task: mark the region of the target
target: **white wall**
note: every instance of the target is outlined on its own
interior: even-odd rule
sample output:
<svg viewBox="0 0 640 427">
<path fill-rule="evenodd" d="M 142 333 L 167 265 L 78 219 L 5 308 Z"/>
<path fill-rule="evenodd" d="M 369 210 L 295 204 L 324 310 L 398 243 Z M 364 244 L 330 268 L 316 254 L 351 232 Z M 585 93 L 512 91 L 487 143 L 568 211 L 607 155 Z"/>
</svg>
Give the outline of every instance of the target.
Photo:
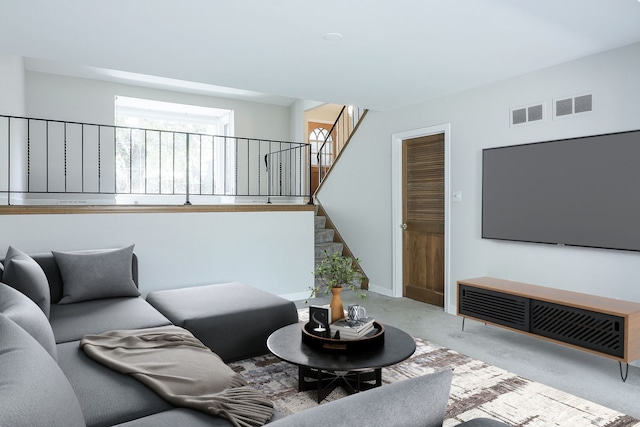
<svg viewBox="0 0 640 427">
<path fill-rule="evenodd" d="M 0 55 L 0 114 L 6 115 L 21 116 L 25 114 L 25 75 L 24 59 L 19 56 L 14 56 Z"/>
<path fill-rule="evenodd" d="M 618 251 L 481 240 L 481 152 L 483 148 L 622 131 L 640 129 L 640 116 L 637 105 L 640 97 L 640 43 L 608 52 L 574 61 L 512 79 L 404 109 L 388 112 L 370 112 L 321 191 L 319 198 L 353 252 L 360 258 L 374 290 L 391 295 L 392 283 L 392 228 L 398 225 L 391 223 L 391 134 L 446 123 L 451 123 L 451 190 L 463 191 L 463 202 L 451 204 L 451 273 L 445 290 L 455 296 L 456 280 L 486 275 L 564 289 L 640 302 L 640 254 Z M 553 99 L 583 93 L 594 93 L 594 113 L 557 120 L 551 120 L 551 103 Z M 509 108 L 545 102 L 547 116 L 544 122 L 516 127 L 509 127 Z M 451 298 L 448 311 L 455 312 L 455 298 Z"/>
<path fill-rule="evenodd" d="M 313 211 L 296 212 L 256 212 L 109 214 L 11 215 L 0 215 L 0 253 L 5 254 L 9 244 L 28 253 L 44 252 L 54 250 L 73 250 L 121 247 L 134 244 L 139 261 L 140 290 L 144 294 L 156 290 L 238 281 L 293 299 L 306 299 L 312 286 L 314 226 Z"/>
<path fill-rule="evenodd" d="M 296 141 L 300 142 L 304 141 L 304 132 L 303 128 L 304 100 L 296 100 L 290 107 L 289 111 L 290 123 L 290 132 L 289 139 L 292 141 Z"/>
<path fill-rule="evenodd" d="M 27 71 L 26 76 L 26 113 L 29 117 L 94 123 L 110 125 L 114 124 L 114 97 L 118 95 L 163 101 L 234 110 L 235 135 L 240 137 L 282 140 L 290 140 L 290 111 L 288 107 L 223 98 L 204 96 L 133 86 L 110 82 Z"/>
<path fill-rule="evenodd" d="M 19 56 L 0 55 L 0 114 L 11 116 L 25 116 L 25 70 L 24 59 Z M 9 185 L 13 188 L 21 188 L 27 180 L 25 174 L 18 168 L 12 169 L 9 175 L 5 173 L 9 168 L 9 164 L 20 164 L 25 156 L 26 150 L 15 143 L 13 150 L 9 150 L 7 143 L 2 144 L 0 137 L 0 170 L 4 172 L 0 174 L 0 195 L 0 203 L 7 203 L 8 194 L 3 192 L 9 190 Z M 23 140 L 26 134 L 26 127 L 22 123 L 11 120 L 11 136 L 16 140 Z M 0 119 L 0 131 L 3 137 L 8 134 L 9 123 L 10 119 Z"/>
</svg>

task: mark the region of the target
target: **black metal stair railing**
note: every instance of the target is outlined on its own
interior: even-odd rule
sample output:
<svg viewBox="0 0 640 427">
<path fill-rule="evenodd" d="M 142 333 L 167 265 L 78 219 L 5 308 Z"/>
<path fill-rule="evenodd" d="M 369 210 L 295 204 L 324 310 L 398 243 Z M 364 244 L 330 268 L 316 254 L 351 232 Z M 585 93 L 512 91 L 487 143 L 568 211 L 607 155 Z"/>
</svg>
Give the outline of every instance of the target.
<svg viewBox="0 0 640 427">
<path fill-rule="evenodd" d="M 326 137 L 316 153 L 312 152 L 312 146 L 307 143 L 266 153 L 264 159 L 268 175 L 268 185 L 269 191 L 268 204 L 271 196 L 278 196 L 284 193 L 294 194 L 306 197 L 302 189 L 305 185 L 308 189 L 309 204 L 313 204 L 313 195 L 317 188 L 313 188 L 312 179 L 306 179 L 298 167 L 303 167 L 304 162 L 309 161 L 305 166 L 310 173 L 314 173 L 314 165 L 318 170 L 318 188 L 337 159 L 339 154 L 349 141 L 364 117 L 368 110 L 350 106 L 343 106 Z M 289 171 L 289 176 L 283 170 Z M 295 163 L 290 160 L 296 158 Z"/>
<path fill-rule="evenodd" d="M 267 176 L 267 186 L 268 190 L 267 199 L 267 203 L 271 203 L 271 198 L 275 196 L 284 196 L 308 198 L 311 205 L 311 199 L 308 185 L 310 172 L 311 158 L 310 145 L 306 143 L 293 143 L 287 148 L 281 149 L 264 154 L 265 165 Z"/>
<path fill-rule="evenodd" d="M 319 149 L 315 159 L 318 166 L 318 190 L 322 183 L 339 157 L 340 154 L 355 132 L 368 111 L 367 109 L 351 106 L 343 106 L 335 121 Z"/>
<path fill-rule="evenodd" d="M 265 200 L 275 195 L 294 199 L 308 197 L 308 144 L 273 140 L 181 132 L 14 116 L 0 115 L 0 204 L 112 204 L 141 199 L 146 204 L 191 204 L 191 197 L 198 197 L 198 203 L 213 204 L 230 197 Z M 286 151 L 293 154 L 286 156 L 279 154 L 281 160 L 278 167 L 278 185 L 275 191 L 272 187 L 274 169 L 261 162 L 263 156 Z"/>
</svg>

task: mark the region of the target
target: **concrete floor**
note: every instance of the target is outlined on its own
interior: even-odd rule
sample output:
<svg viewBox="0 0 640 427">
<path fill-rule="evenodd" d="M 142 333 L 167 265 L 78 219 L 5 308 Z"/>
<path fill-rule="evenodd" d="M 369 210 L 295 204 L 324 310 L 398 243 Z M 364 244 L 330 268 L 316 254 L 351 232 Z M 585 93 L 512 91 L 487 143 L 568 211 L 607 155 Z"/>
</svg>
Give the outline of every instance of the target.
<svg viewBox="0 0 640 427">
<path fill-rule="evenodd" d="M 618 362 L 610 359 L 499 328 L 470 320 L 465 322 L 465 331 L 461 330 L 462 318 L 446 313 L 440 308 L 405 298 L 391 298 L 367 291 L 367 298 L 363 300 L 345 290 L 343 300 L 345 306 L 350 303 L 359 303 L 368 309 L 366 313 L 384 324 L 392 325 L 404 330 L 414 336 L 422 338 L 527 378 L 569 393 L 640 419 L 640 367 L 629 366 L 629 373 L 626 383 L 621 380 Z M 310 300 L 308 304 L 325 304 L 329 302 L 329 296 Z M 300 308 L 308 306 L 303 300 L 295 303 Z"/>
</svg>

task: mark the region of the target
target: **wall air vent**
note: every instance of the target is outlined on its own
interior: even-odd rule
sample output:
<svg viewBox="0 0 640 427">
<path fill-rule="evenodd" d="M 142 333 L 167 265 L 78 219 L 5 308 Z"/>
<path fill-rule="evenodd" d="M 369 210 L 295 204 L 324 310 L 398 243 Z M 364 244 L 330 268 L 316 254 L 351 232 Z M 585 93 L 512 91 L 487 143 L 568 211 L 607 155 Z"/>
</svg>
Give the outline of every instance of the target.
<svg viewBox="0 0 640 427">
<path fill-rule="evenodd" d="M 570 98 L 569 99 L 557 100 L 555 103 L 555 116 L 564 116 L 568 115 L 573 114 L 573 100 L 574 99 Z"/>
<path fill-rule="evenodd" d="M 533 122 L 542 121 L 544 120 L 544 104 L 538 104 L 522 107 L 518 107 L 510 109 L 510 122 L 511 126 L 515 126 Z"/>
<path fill-rule="evenodd" d="M 520 109 L 512 110 L 512 125 L 514 125 L 526 123 L 527 119 L 527 112 L 526 108 L 522 108 Z"/>
<path fill-rule="evenodd" d="M 577 114 L 585 112 L 590 112 L 593 108 L 593 98 L 590 94 L 588 95 L 579 96 L 574 98 L 574 112 Z"/>
<path fill-rule="evenodd" d="M 561 118 L 568 117 L 591 112 L 593 111 L 593 94 L 584 94 L 582 95 L 570 97 L 555 99 L 553 103 L 554 107 L 554 118 Z"/>
</svg>

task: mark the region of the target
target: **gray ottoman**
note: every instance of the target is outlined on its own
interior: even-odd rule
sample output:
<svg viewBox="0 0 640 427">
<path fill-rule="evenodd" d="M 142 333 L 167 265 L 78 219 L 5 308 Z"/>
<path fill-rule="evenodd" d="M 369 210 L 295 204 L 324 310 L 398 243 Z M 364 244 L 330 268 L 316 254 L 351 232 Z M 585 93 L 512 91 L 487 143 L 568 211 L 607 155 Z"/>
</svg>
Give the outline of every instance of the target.
<svg viewBox="0 0 640 427">
<path fill-rule="evenodd" d="M 245 284 L 236 282 L 153 292 L 148 294 L 147 301 L 170 320 L 174 324 L 190 331 L 207 346 L 226 362 L 247 358 L 267 353 L 266 340 L 271 333 L 284 326 L 298 321 L 297 309 L 293 302 Z"/>
</svg>

